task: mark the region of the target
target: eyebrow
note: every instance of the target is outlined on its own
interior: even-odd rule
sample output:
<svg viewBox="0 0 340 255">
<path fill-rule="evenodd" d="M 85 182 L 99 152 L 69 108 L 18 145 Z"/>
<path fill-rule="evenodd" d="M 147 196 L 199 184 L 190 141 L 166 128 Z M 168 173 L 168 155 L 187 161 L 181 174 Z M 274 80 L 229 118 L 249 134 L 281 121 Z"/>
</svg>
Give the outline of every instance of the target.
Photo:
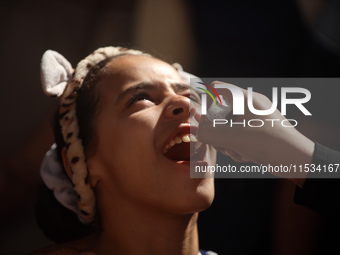
<svg viewBox="0 0 340 255">
<path fill-rule="evenodd" d="M 190 90 L 191 87 L 189 85 L 182 83 L 175 83 L 171 85 L 173 88 L 175 92 L 179 92 L 183 91 Z"/>
<path fill-rule="evenodd" d="M 142 82 L 135 85 L 131 86 L 125 90 L 121 93 L 120 93 L 118 97 L 117 96 L 116 104 L 129 94 L 134 93 L 139 90 L 154 90 L 158 88 L 157 83 Z M 186 90 L 190 90 L 190 86 L 186 84 L 182 83 L 172 83 L 171 86 L 175 92 L 181 92 Z"/>
</svg>

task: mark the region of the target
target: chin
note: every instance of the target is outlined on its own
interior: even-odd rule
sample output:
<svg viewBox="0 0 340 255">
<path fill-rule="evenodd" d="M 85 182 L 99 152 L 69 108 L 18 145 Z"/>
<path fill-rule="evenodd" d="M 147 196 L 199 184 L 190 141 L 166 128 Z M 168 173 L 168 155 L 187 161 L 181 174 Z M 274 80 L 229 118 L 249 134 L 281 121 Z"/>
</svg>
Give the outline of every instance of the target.
<svg viewBox="0 0 340 255">
<path fill-rule="evenodd" d="M 214 179 L 212 178 L 208 178 L 204 179 L 201 179 L 200 183 L 197 187 L 196 195 L 193 201 L 195 201 L 197 205 L 195 212 L 200 212 L 205 210 L 209 208 L 211 205 L 214 199 Z"/>
<path fill-rule="evenodd" d="M 207 178 L 205 179 L 193 179 L 195 183 L 195 187 L 193 189 L 189 189 L 178 198 L 173 205 L 173 212 L 180 214 L 191 214 L 203 211 L 210 207 L 214 199 L 214 178 Z"/>
</svg>

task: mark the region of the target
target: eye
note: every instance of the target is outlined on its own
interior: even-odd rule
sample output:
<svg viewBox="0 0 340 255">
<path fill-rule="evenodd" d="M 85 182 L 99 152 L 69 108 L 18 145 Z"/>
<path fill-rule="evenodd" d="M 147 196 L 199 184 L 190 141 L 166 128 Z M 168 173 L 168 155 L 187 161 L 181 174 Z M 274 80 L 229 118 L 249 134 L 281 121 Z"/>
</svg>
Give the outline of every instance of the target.
<svg viewBox="0 0 340 255">
<path fill-rule="evenodd" d="M 128 102 L 128 106 L 130 106 L 139 101 L 147 100 L 152 101 L 151 97 L 147 94 L 143 92 L 141 93 L 139 93 L 132 95 Z"/>
<path fill-rule="evenodd" d="M 196 103 L 201 104 L 200 96 L 199 98 L 197 95 L 190 93 L 187 97 L 192 101 Z"/>
</svg>

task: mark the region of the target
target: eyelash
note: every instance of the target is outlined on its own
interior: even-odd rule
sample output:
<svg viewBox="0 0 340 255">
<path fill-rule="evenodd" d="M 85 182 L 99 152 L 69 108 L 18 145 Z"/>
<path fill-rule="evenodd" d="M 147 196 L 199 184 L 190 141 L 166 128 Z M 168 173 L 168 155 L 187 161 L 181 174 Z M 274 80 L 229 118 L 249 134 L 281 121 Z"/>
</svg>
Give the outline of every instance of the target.
<svg viewBox="0 0 340 255">
<path fill-rule="evenodd" d="M 151 102 L 150 96 L 147 94 L 143 92 L 142 93 L 138 93 L 131 96 L 130 100 L 128 102 L 128 106 L 130 106 L 136 102 L 138 101 L 145 100 L 150 100 Z"/>
<path fill-rule="evenodd" d="M 152 101 L 151 97 L 147 94 L 143 92 L 142 93 L 138 93 L 131 96 L 130 100 L 128 102 L 128 107 L 129 107 L 135 103 L 135 102 L 143 100 L 148 100 Z M 190 95 L 188 96 L 187 96 L 190 100 L 195 102 L 199 104 L 201 104 L 201 101 L 197 97 Z"/>
</svg>

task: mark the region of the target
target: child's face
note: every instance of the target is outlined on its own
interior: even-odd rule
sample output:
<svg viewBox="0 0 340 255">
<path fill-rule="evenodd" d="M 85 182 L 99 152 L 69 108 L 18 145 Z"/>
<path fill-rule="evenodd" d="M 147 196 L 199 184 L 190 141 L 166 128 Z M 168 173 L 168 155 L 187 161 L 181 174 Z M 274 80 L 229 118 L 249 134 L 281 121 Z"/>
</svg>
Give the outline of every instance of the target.
<svg viewBox="0 0 340 255">
<path fill-rule="evenodd" d="M 91 185 L 96 186 L 97 196 L 103 196 L 115 203 L 129 203 L 134 206 L 140 205 L 155 207 L 159 210 L 175 213 L 190 213 L 206 209 L 211 204 L 214 194 L 213 179 L 190 179 L 190 170 L 189 164 L 190 152 L 188 144 L 182 143 L 174 146 L 166 153 L 164 148 L 177 136 L 181 137 L 186 134 L 190 134 L 189 121 L 192 125 L 196 123 L 195 116 L 190 116 L 190 88 L 185 85 L 175 69 L 166 63 L 150 57 L 142 56 L 122 56 L 109 63 L 106 67 L 106 75 L 96 84 L 100 98 L 98 116 L 93 120 L 97 142 L 96 153 L 88 159 L 90 174 Z M 203 164 L 211 165 L 215 163 L 216 152 L 209 146 L 203 145 L 207 147 L 205 155 L 198 159 Z"/>
</svg>

